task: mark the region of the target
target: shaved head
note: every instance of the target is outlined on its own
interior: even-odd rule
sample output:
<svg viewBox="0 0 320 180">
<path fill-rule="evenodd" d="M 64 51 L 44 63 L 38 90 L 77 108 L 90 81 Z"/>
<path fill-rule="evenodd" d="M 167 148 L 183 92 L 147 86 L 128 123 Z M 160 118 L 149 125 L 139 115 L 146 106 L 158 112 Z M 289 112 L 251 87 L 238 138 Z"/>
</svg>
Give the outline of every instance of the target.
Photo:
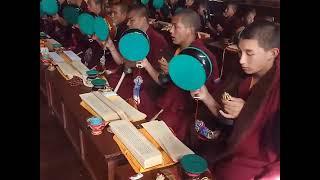
<svg viewBox="0 0 320 180">
<path fill-rule="evenodd" d="M 139 29 L 143 31 L 145 31 L 147 30 L 149 26 L 149 21 L 148 23 L 149 18 L 148 17 L 148 13 L 147 9 L 144 5 L 140 5 L 140 4 L 138 5 L 133 5 L 129 8 L 128 17 L 127 15 L 128 22 L 127 24 L 130 29 Z"/>
<path fill-rule="evenodd" d="M 128 9 L 128 5 L 126 3 L 122 2 L 116 2 L 118 3 L 114 3 L 110 6 L 113 7 L 115 7 L 116 6 L 120 8 L 121 13 L 127 13 Z"/>
<path fill-rule="evenodd" d="M 259 22 L 254 22 L 246 27 L 240 34 L 240 40 L 243 39 L 253 39 L 258 41 L 259 46 L 267 50 L 274 48 L 280 48 L 280 26 L 268 21 L 257 21 Z"/>
<path fill-rule="evenodd" d="M 190 9 L 182 9 L 173 16 L 175 17 L 179 17 L 181 21 L 181 22 L 184 26 L 188 28 L 192 28 L 194 31 L 195 32 L 199 31 L 201 26 L 200 18 L 198 14 L 194 11 Z"/>
<path fill-rule="evenodd" d="M 148 21 L 148 11 L 147 9 L 144 5 L 136 4 L 129 7 L 129 13 L 131 12 L 135 12 L 136 15 L 141 17 L 145 17 Z"/>
</svg>

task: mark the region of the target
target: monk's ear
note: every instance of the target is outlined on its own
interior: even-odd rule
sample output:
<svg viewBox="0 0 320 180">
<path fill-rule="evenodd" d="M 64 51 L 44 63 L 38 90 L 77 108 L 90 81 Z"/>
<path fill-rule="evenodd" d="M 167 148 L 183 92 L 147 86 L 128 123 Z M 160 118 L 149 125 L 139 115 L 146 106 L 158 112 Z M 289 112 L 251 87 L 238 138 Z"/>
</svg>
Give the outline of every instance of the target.
<svg viewBox="0 0 320 180">
<path fill-rule="evenodd" d="M 195 29 L 193 28 L 187 28 L 187 30 L 190 35 L 195 33 Z"/>
<path fill-rule="evenodd" d="M 273 48 L 269 50 L 271 58 L 274 59 L 278 56 L 279 52 L 279 48 Z"/>
</svg>

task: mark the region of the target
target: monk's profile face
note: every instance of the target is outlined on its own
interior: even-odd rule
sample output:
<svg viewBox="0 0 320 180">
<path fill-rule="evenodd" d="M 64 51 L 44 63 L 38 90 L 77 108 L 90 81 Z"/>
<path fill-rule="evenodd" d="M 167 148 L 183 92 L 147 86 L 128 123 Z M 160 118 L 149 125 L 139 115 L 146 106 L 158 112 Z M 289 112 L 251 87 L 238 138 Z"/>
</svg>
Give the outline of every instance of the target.
<svg viewBox="0 0 320 180">
<path fill-rule="evenodd" d="M 145 22 L 143 21 L 147 21 L 145 19 L 145 17 L 139 15 L 137 11 L 130 11 L 128 15 L 128 20 L 127 25 L 129 28 L 130 29 L 138 29 L 142 30 L 142 28 Z"/>
<path fill-rule="evenodd" d="M 175 0 L 168 0 L 169 4 L 173 5 L 177 3 L 179 1 Z"/>
<path fill-rule="evenodd" d="M 185 41 L 186 37 L 190 36 L 190 28 L 187 28 L 181 21 L 181 17 L 179 16 L 174 16 L 171 21 L 172 27 L 170 30 L 171 36 L 171 38 L 174 44 L 181 45 Z"/>
<path fill-rule="evenodd" d="M 195 0 L 186 0 L 186 6 L 189 7 L 192 5 L 193 5 L 194 1 Z"/>
<path fill-rule="evenodd" d="M 88 4 L 88 10 L 91 12 L 96 13 L 94 14 L 99 15 L 101 11 L 101 4 L 95 2 L 95 0 L 89 0 L 87 4 Z"/>
<path fill-rule="evenodd" d="M 225 10 L 224 9 L 223 16 L 224 16 L 228 18 L 228 17 L 232 17 L 236 12 L 236 7 L 235 7 L 232 5 L 228 5 Z"/>
<path fill-rule="evenodd" d="M 239 49 L 241 50 L 240 55 L 240 64 L 243 70 L 246 74 L 254 74 L 262 72 L 266 72 L 268 67 L 270 67 L 270 63 L 273 63 L 274 59 L 275 58 L 277 54 L 274 53 L 274 49 L 266 50 L 263 48 L 258 44 L 258 40 L 252 39 L 240 39 L 239 44 Z"/>
<path fill-rule="evenodd" d="M 111 9 L 111 16 L 115 25 L 117 25 L 123 22 L 126 18 L 126 13 L 121 11 L 121 7 L 119 6 L 112 6 Z"/>
<path fill-rule="evenodd" d="M 245 24 L 248 25 L 252 23 L 253 21 L 254 23 L 254 19 L 256 15 L 257 14 L 252 12 L 248 14 L 245 18 Z"/>
<path fill-rule="evenodd" d="M 61 4 L 63 4 L 65 0 L 59 0 L 57 1 Z"/>
<path fill-rule="evenodd" d="M 198 13 L 200 16 L 204 16 L 204 12 L 206 9 L 204 6 L 200 5 L 198 9 Z"/>
</svg>

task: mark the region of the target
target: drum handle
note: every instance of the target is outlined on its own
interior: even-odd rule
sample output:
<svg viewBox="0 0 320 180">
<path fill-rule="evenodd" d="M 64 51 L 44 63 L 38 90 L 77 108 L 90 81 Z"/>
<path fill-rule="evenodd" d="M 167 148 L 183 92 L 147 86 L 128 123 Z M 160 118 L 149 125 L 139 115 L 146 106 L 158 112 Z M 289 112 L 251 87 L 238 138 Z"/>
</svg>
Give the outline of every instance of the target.
<svg viewBox="0 0 320 180">
<path fill-rule="evenodd" d="M 126 74 L 123 72 L 120 79 L 117 84 L 114 90 L 115 93 L 117 93 L 117 90 L 118 92 L 120 85 L 121 87 L 122 82 L 125 77 Z"/>
<path fill-rule="evenodd" d="M 195 116 L 195 120 L 197 120 L 198 116 L 198 110 L 199 98 L 198 94 L 194 94 L 196 95 L 193 97 L 196 102 Z"/>
<path fill-rule="evenodd" d="M 222 60 L 222 64 L 220 74 L 219 79 L 221 79 L 224 67 L 225 56 L 226 48 L 228 47 L 224 48 L 223 53 Z"/>
<path fill-rule="evenodd" d="M 137 61 L 136 66 L 137 68 L 142 69 L 143 68 L 142 63 L 141 61 Z"/>
</svg>

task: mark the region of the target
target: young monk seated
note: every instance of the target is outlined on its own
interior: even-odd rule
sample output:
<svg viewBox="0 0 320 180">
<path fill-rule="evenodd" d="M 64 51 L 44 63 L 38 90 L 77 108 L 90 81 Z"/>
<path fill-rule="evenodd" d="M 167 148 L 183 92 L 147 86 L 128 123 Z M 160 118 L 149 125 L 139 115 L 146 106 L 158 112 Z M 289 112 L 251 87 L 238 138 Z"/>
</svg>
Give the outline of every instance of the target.
<svg viewBox="0 0 320 180">
<path fill-rule="evenodd" d="M 154 101 L 159 95 L 162 89 L 152 77 L 154 76 L 144 69 L 137 69 L 135 63 L 124 60 L 121 56 L 111 40 L 108 40 L 106 45 L 109 49 L 115 62 L 119 64 L 125 63 L 125 66 L 132 68 L 133 72 L 125 77 L 119 89 L 118 93 L 123 99 L 133 98 L 134 79 L 140 74 L 143 80 L 143 82 L 140 91 L 140 104 L 136 102 L 139 110 L 145 113 L 148 117 L 152 117 L 156 112 L 156 105 Z M 142 5 L 134 5 L 129 9 L 128 16 L 128 20 L 127 24 L 130 29 L 138 29 L 146 33 L 149 39 L 150 43 L 150 50 L 146 58 L 147 59 L 143 61 L 143 65 L 146 64 L 151 67 L 157 71 L 160 69 L 160 64 L 156 61 L 162 57 L 162 53 L 168 50 L 168 45 L 166 41 L 162 35 L 157 32 L 149 25 L 148 14 L 146 7 Z M 120 78 L 116 73 L 114 76 L 109 76 L 108 81 L 111 87 L 115 88 Z"/>
<path fill-rule="evenodd" d="M 175 13 L 178 8 L 182 8 L 184 6 L 182 1 L 180 0 L 167 0 L 165 3 L 164 9 L 163 7 L 162 10 L 164 15 L 165 13 L 165 18 L 166 16 L 168 20 L 171 19 L 171 18 Z M 164 12 L 165 11 L 167 12 Z"/>
<path fill-rule="evenodd" d="M 122 60 L 117 62 L 113 60 L 113 59 L 112 55 L 110 51 L 111 51 L 118 48 L 118 43 L 124 31 L 128 29 L 127 24 L 126 26 L 127 20 L 127 16 L 128 6 L 126 3 L 118 2 L 120 3 L 115 3 L 110 6 L 111 15 L 112 23 L 115 25 L 116 29 L 115 37 L 107 41 L 113 41 L 113 43 L 108 43 L 106 49 L 105 59 L 106 59 L 105 63 L 105 67 L 107 71 L 107 75 L 114 74 L 112 73 L 117 73 L 120 78 L 122 71 L 119 70 L 121 69 L 119 65 L 122 64 Z M 103 47 L 106 46 L 103 44 L 99 44 Z"/>
<path fill-rule="evenodd" d="M 249 8 L 251 9 L 246 10 L 242 17 L 241 18 L 241 27 L 240 27 L 237 29 L 233 38 L 233 41 L 237 44 L 238 37 L 241 31 L 250 24 L 254 22 L 254 19 L 256 15 L 256 10 L 253 8 Z"/>
<path fill-rule="evenodd" d="M 152 16 L 149 17 L 156 19 L 157 20 L 168 22 L 169 20 L 170 13 L 168 5 L 168 1 L 166 0 L 164 2 L 164 3 L 160 9 L 157 9 L 152 6 L 151 8 L 149 5 L 149 11 L 152 11 Z"/>
<path fill-rule="evenodd" d="M 196 0 L 186 0 L 185 3 L 185 8 L 187 8 L 191 9 L 195 11 L 197 11 L 198 5 Z"/>
<path fill-rule="evenodd" d="M 73 25 L 73 26 L 69 28 L 71 28 L 72 36 L 72 42 L 68 45 L 70 46 L 66 46 L 67 48 L 76 52 L 77 53 L 79 53 L 76 48 L 81 40 L 85 38 L 85 35 L 82 34 L 79 29 L 77 25 Z M 88 11 L 88 7 L 86 2 L 83 0 L 74 0 L 70 1 L 70 4 L 75 5 L 80 8 L 81 11 L 85 11 L 86 12 Z"/>
<path fill-rule="evenodd" d="M 169 127 L 173 129 L 174 132 L 179 139 L 183 141 L 187 139 L 186 137 L 189 130 L 190 123 L 192 122 L 194 115 L 194 102 L 190 96 L 188 91 L 185 91 L 179 88 L 172 83 L 168 84 L 164 94 L 157 99 L 158 111 L 162 109 L 165 110 L 160 114 L 159 118 L 166 122 Z M 212 87 L 216 78 L 218 78 L 218 74 L 219 74 L 215 56 L 208 50 L 200 39 L 197 39 L 197 33 L 200 27 L 200 18 L 198 14 L 194 11 L 190 9 L 182 9 L 173 16 L 171 22 L 173 26 L 170 31 L 173 43 L 179 46 L 175 53 L 176 55 L 183 49 L 190 46 L 200 49 L 206 53 L 209 57 L 212 63 L 213 67 L 213 73 L 208 80 L 206 84 L 210 87 Z M 167 61 L 159 61 L 161 64 L 161 68 L 164 73 L 168 73 L 168 65 Z M 160 73 L 155 73 L 156 75 L 152 76 L 156 82 L 159 74 Z M 152 69 L 147 66 L 144 68 L 151 73 Z"/>
<path fill-rule="evenodd" d="M 209 22 L 208 21 L 208 16 L 207 12 L 208 14 L 207 8 L 208 10 L 208 0 L 199 0 L 198 2 L 197 13 L 199 14 L 201 22 L 201 27 L 200 31 L 202 32 L 206 32 L 207 31 L 206 27 Z"/>
<path fill-rule="evenodd" d="M 229 3 L 224 11 L 222 16 L 218 16 L 213 23 L 213 27 L 209 27 L 211 30 L 217 33 L 217 38 L 225 38 L 230 39 L 234 35 L 236 31 L 241 25 L 240 20 L 236 15 L 237 10 L 238 8 L 237 4 L 231 3 Z"/>
<path fill-rule="evenodd" d="M 45 29 L 47 30 L 46 33 L 50 35 L 52 38 L 56 40 L 64 46 L 68 46 L 71 42 L 71 27 L 68 27 L 68 23 L 66 22 L 62 16 L 62 11 L 65 6 L 69 4 L 68 3 L 66 0 L 59 0 L 58 3 L 58 10 L 57 14 L 48 17 Z"/>
<path fill-rule="evenodd" d="M 280 27 L 276 26 L 270 22 L 262 21 L 264 22 L 254 22 L 241 32 L 238 46 L 241 51 L 240 62 L 244 74 L 231 74 L 227 79 L 222 82 L 221 86 L 212 92 L 205 86 L 198 90 L 191 93 L 192 97 L 197 96 L 207 107 L 211 111 L 211 115 L 205 114 L 199 114 L 199 117 L 192 129 L 192 148 L 200 155 L 207 159 L 215 175 L 216 179 L 231 180 L 245 180 L 257 178 L 262 179 L 263 174 L 270 174 L 268 171 L 277 172 L 280 164 L 278 152 L 274 150 L 278 144 L 270 140 L 274 128 L 280 119 L 275 118 L 280 110 L 280 57 L 279 53 L 280 43 Z M 279 139 L 278 135 L 275 139 Z"/>
<path fill-rule="evenodd" d="M 95 40 L 91 41 L 90 41 L 88 36 L 84 36 L 77 45 L 77 51 L 75 52 L 84 52 L 81 55 L 83 63 L 90 69 L 95 67 L 98 65 L 100 65 L 100 58 L 101 58 L 103 54 L 103 50 L 98 41 Z M 87 2 L 88 12 L 94 16 L 99 16 L 101 12 L 101 9 L 102 5 L 100 0 L 88 0 Z"/>
<path fill-rule="evenodd" d="M 111 15 L 113 22 L 116 26 L 117 30 L 115 38 L 114 37 L 113 41 L 118 43 L 124 31 L 128 29 L 127 22 L 127 18 L 128 6 L 126 3 L 122 2 L 118 2 L 118 3 L 111 4 Z"/>
<path fill-rule="evenodd" d="M 102 10 L 101 14 L 102 16 L 111 15 L 111 5 L 110 7 L 111 3 L 115 3 L 117 2 L 107 0 L 103 0 L 102 3 Z"/>
<path fill-rule="evenodd" d="M 251 8 L 247 10 L 241 18 L 241 20 L 242 26 L 236 30 L 237 33 L 241 31 L 250 24 L 253 23 L 256 15 L 256 10 L 253 8 Z"/>
</svg>

